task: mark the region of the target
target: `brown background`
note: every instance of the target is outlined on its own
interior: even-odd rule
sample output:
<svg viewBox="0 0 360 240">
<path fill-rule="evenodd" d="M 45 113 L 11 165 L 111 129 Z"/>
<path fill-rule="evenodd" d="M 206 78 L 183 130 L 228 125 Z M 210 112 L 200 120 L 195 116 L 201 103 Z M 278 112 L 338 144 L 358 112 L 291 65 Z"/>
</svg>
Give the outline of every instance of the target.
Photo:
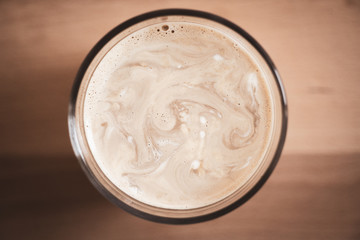
<svg viewBox="0 0 360 240">
<path fill-rule="evenodd" d="M 0 128 L 1 132 L 0 145 L 0 239 L 360 239 L 360 1 L 249 1 L 198 1 L 194 0 L 178 1 L 165 0 L 137 1 L 108 0 L 104 1 L 9 1 L 0 1 Z M 86 179 L 73 155 L 68 137 L 66 117 L 69 94 L 76 71 L 89 50 L 105 33 L 118 24 L 131 17 L 147 11 L 170 7 L 192 8 L 211 12 L 227 18 L 244 28 L 259 41 L 272 57 L 282 75 L 288 95 L 290 118 L 287 142 L 279 164 L 274 173 L 258 194 L 243 206 L 229 214 L 213 221 L 193 225 L 175 226 L 153 223 L 132 216 L 115 207 L 101 196 Z"/>
</svg>

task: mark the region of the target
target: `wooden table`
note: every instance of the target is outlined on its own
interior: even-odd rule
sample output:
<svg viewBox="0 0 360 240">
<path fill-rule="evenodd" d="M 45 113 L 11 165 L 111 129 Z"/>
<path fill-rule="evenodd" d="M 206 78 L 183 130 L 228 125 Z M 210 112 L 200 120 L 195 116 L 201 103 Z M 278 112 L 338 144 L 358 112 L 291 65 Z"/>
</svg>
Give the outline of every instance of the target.
<svg viewBox="0 0 360 240">
<path fill-rule="evenodd" d="M 174 1 L 170 0 L 128 1 L 113 0 L 99 1 L 9 1 L 0 1 L 0 74 L 1 78 L 0 97 L 0 164 L 1 197 L 0 202 L 0 239 L 308 239 L 360 239 L 360 9 L 360 2 L 355 0 L 337 1 L 234 1 Z M 116 25 L 133 16 L 151 10 L 170 7 L 189 8 L 207 11 L 223 16 L 241 26 L 257 39 L 269 53 L 278 67 L 284 81 L 289 101 L 290 118 L 288 136 L 283 155 L 274 173 L 259 193 L 242 207 L 219 219 L 194 225 L 176 226 L 152 223 L 129 215 L 111 204 L 96 191 L 85 177 L 75 159 L 68 138 L 66 117 L 69 94 L 76 71 L 89 50 L 103 35 Z"/>
</svg>

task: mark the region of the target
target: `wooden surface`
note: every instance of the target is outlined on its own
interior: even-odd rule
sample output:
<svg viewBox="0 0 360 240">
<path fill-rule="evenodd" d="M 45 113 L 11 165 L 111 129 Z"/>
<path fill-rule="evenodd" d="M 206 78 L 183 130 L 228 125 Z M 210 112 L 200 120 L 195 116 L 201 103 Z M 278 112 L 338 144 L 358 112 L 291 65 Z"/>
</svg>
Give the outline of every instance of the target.
<svg viewBox="0 0 360 240">
<path fill-rule="evenodd" d="M 360 239 L 360 41 L 360 2 L 352 0 L 340 1 L 234 1 L 174 1 L 170 0 L 132 1 L 109 0 L 105 1 L 9 1 L 0 1 L 0 75 L 1 79 L 0 96 L 0 185 L 1 189 L 0 208 L 0 239 Z M 68 137 L 66 117 L 69 94 L 76 71 L 89 50 L 103 35 L 116 25 L 133 16 L 147 11 L 170 7 L 189 8 L 207 11 L 223 16 L 241 26 L 260 42 L 274 60 L 284 81 L 289 101 L 289 131 L 283 155 L 274 173 L 259 193 L 242 207 L 223 217 L 209 222 L 183 226 L 171 226 L 153 223 L 133 217 L 112 205 L 95 190 L 84 176 L 73 154 Z"/>
</svg>

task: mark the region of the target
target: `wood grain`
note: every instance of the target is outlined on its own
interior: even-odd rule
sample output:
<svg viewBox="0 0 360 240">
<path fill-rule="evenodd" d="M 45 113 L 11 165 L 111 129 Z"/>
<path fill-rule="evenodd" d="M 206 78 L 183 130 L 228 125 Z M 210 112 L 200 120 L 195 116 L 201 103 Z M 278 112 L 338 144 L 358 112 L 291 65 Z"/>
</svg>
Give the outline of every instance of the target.
<svg viewBox="0 0 360 240">
<path fill-rule="evenodd" d="M 38 154 L 44 155 L 61 154 L 72 154 L 67 135 L 66 117 L 69 94 L 76 71 L 84 58 L 93 45 L 114 26 L 135 15 L 159 8 L 182 7 L 206 10 L 225 17 L 243 27 L 261 43 L 276 63 L 283 78 L 289 101 L 290 125 L 285 153 L 315 153 L 360 152 L 360 76 L 360 5 L 359 1 L 225 1 L 180 1 L 38 1 L 1 1 L 0 6 L 0 44 L 1 48 L 0 65 L 1 84 L 0 93 L 2 138 L 0 140 L 0 149 L 3 154 L 19 155 Z"/>
<path fill-rule="evenodd" d="M 344 154 L 323 156 L 313 155 L 284 155 L 271 179 L 265 185 L 252 199 L 236 210 L 218 219 L 200 224 L 177 226 L 158 224 L 143 220 L 124 212 L 104 199 L 91 185 L 82 172 L 74 157 L 15 159 L 7 158 L 3 163 L 8 167 L 0 169 L 2 196 L 1 200 L 0 239 L 201 239 L 300 239 L 359 239 L 360 235 L 360 194 L 359 190 L 360 178 L 360 155 L 350 155 Z"/>
<path fill-rule="evenodd" d="M 353 0 L 335 1 L 289 1 L 285 0 L 269 1 L 232 0 L 224 1 L 186 0 L 182 1 L 168 0 L 131 1 L 109 0 L 102 1 L 84 0 L 73 1 L 17 0 L 0 1 L 0 128 L 1 132 L 0 145 L 0 184 L 2 192 L 0 200 L 0 239 L 231 239 L 360 239 L 360 141 L 360 1 Z M 289 101 L 289 130 L 283 156 L 277 169 L 263 189 L 250 201 L 237 210 L 219 219 L 205 223 L 183 226 L 170 226 L 152 223 L 134 217 L 111 205 L 92 188 L 77 164 L 70 145 L 67 128 L 67 106 L 72 83 L 78 68 L 91 47 L 106 33 L 115 26 L 129 18 L 147 11 L 172 7 L 199 9 L 220 15 L 241 26 L 260 42 L 274 60 L 284 81 Z"/>
</svg>

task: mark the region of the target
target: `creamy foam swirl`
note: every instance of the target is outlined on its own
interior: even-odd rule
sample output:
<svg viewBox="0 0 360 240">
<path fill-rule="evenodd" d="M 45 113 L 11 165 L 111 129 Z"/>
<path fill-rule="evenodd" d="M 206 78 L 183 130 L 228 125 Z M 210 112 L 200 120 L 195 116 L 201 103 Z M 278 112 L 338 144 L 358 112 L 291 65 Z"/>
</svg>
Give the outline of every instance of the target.
<svg viewBox="0 0 360 240">
<path fill-rule="evenodd" d="M 95 159 L 108 178 L 125 193 L 138 200 L 154 206 L 175 209 L 183 209 L 201 207 L 215 202 L 227 196 L 243 185 L 254 172 L 261 162 L 268 140 L 268 126 L 270 122 L 270 103 L 268 89 L 259 70 L 251 59 L 241 48 L 241 43 L 232 40 L 214 29 L 188 23 L 174 23 L 165 26 L 153 25 L 128 36 L 113 47 L 96 68 L 89 84 L 84 111 L 87 138 Z"/>
</svg>

